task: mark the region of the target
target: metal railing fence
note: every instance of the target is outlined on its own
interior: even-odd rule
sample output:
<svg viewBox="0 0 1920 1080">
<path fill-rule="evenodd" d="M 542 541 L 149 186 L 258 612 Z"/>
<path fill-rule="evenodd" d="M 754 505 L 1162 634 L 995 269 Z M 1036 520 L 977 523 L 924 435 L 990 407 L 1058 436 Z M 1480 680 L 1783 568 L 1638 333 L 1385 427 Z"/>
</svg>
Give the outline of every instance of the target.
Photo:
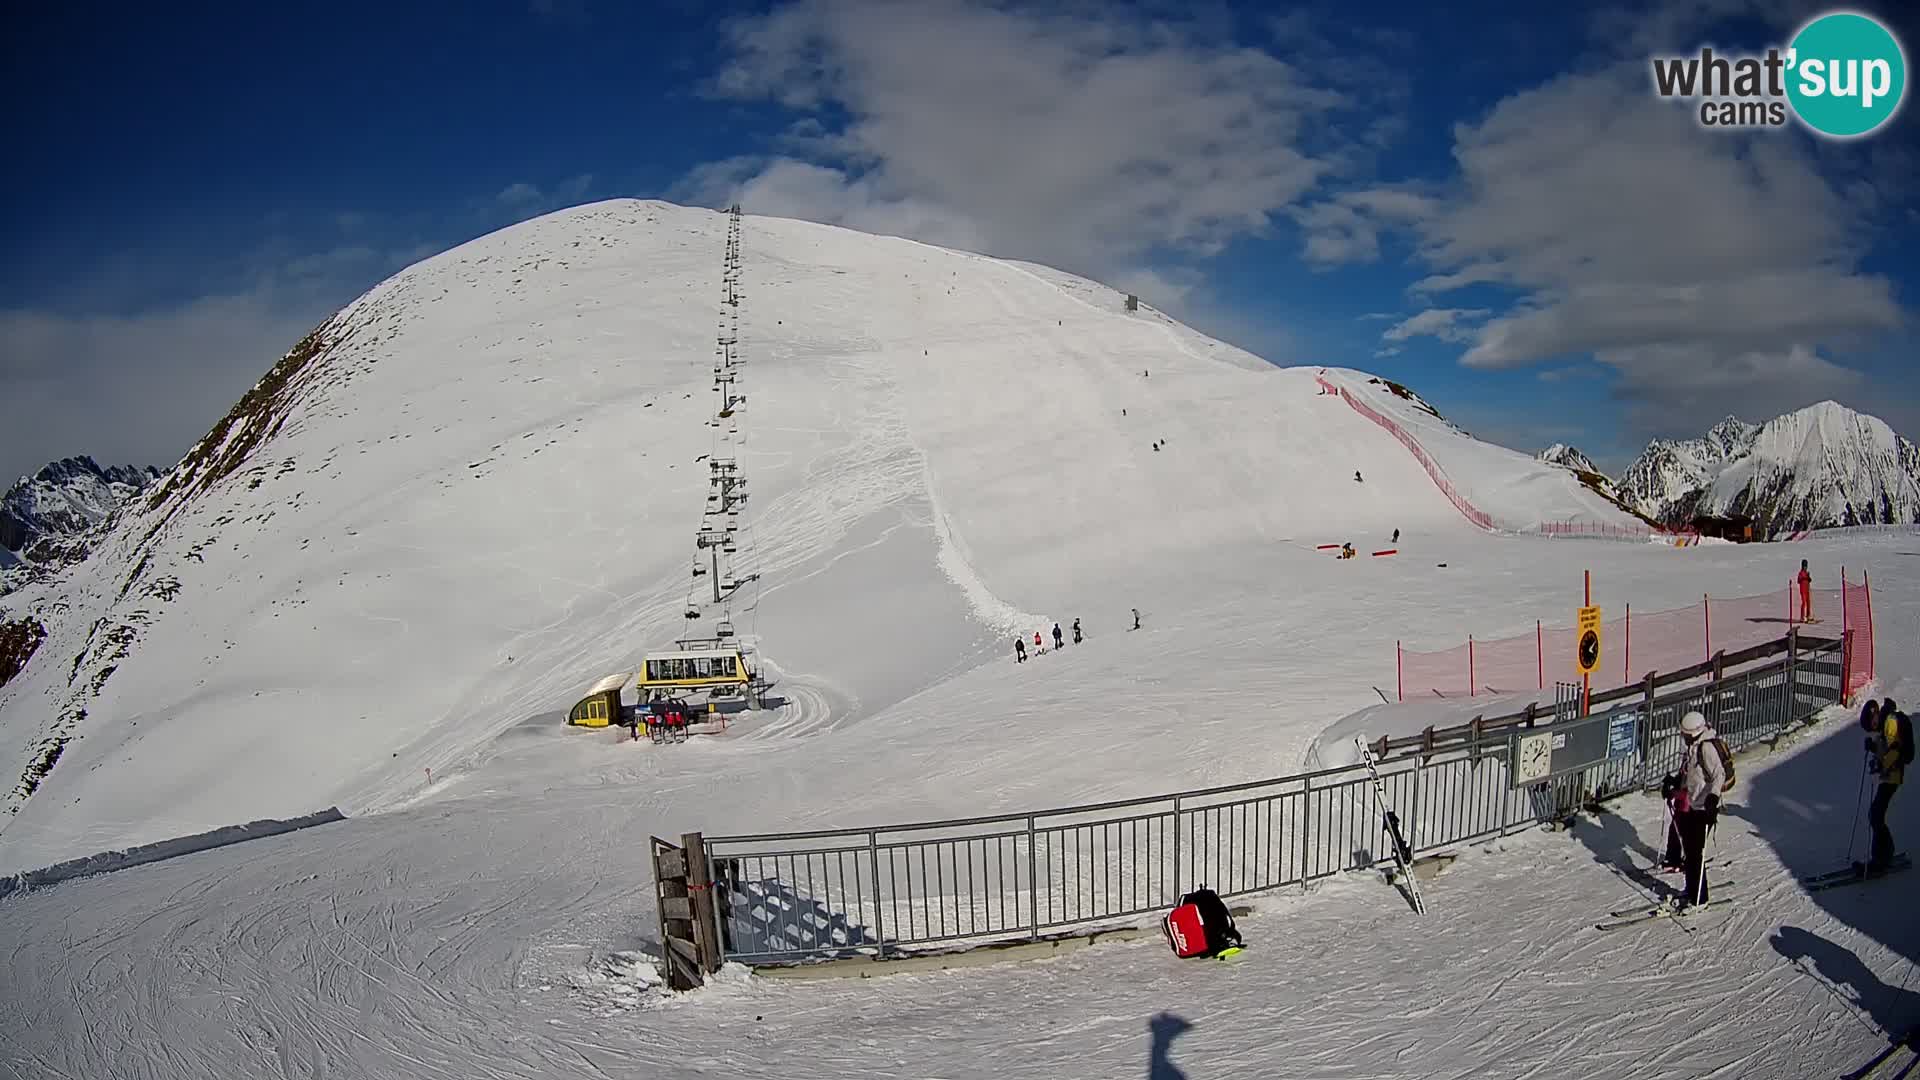
<svg viewBox="0 0 1920 1080">
<path fill-rule="evenodd" d="M 1349 766 L 1243 784 L 1051 810 L 881 827 L 706 838 L 713 900 L 726 959 L 764 964 L 1026 939 L 1130 920 L 1171 907 L 1183 893 L 1205 883 L 1227 897 L 1272 890 L 1371 866 L 1387 854 L 1381 820 L 1364 768 Z M 1801 637 L 1795 650 L 1770 662 L 1584 718 L 1491 734 L 1479 741 L 1393 758 L 1379 764 L 1387 803 L 1399 816 L 1415 854 L 1502 835 L 1571 813 L 1585 802 L 1655 785 L 1679 762 L 1678 721 L 1688 710 L 1700 709 L 1734 750 L 1768 739 L 1843 697 L 1843 642 Z M 1591 723 L 1632 731 L 1630 749 L 1526 787 L 1512 784 L 1509 773 L 1515 740 L 1542 729 L 1574 740 Z"/>
</svg>

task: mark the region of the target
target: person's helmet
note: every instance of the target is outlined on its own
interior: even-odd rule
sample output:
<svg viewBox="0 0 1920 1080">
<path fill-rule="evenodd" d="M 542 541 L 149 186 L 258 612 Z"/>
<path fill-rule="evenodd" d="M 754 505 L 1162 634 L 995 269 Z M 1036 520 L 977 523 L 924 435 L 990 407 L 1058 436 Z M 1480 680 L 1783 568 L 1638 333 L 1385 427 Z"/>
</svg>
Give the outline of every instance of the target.
<svg viewBox="0 0 1920 1080">
<path fill-rule="evenodd" d="M 1697 711 L 1693 711 L 1686 714 L 1680 722 L 1679 729 L 1682 734 L 1691 737 L 1697 736 L 1706 730 L 1708 724 L 1703 714 Z"/>
</svg>

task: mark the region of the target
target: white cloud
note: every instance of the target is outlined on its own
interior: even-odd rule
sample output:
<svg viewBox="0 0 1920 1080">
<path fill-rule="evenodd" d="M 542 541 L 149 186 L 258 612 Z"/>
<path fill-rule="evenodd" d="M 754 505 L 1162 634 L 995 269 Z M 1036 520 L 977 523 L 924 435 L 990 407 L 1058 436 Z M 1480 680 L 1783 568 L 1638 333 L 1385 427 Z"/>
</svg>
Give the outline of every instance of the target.
<svg viewBox="0 0 1920 1080">
<path fill-rule="evenodd" d="M 542 197 L 539 188 L 533 184 L 522 182 L 516 182 L 503 189 L 495 198 L 500 202 L 512 205 L 524 204 L 537 201 Z"/>
<path fill-rule="evenodd" d="M 1758 421 L 1828 398 L 1846 401 L 1869 412 L 1876 412 L 1882 399 L 1871 391 L 1869 380 L 1859 372 L 1837 365 L 1804 345 L 1736 352 L 1698 345 L 1667 345 L 1596 352 L 1596 359 L 1621 373 L 1613 393 L 1629 404 L 1638 427 L 1651 431 L 1697 434 L 1710 422 L 1729 413 Z"/>
<path fill-rule="evenodd" d="M 1424 310 L 1398 323 L 1383 333 L 1383 340 L 1393 342 L 1405 341 L 1415 336 L 1432 336 L 1446 341 L 1459 342 L 1471 340 L 1475 334 L 1474 329 L 1466 324 L 1491 314 L 1489 309 L 1467 309 L 1451 308 Z"/>
<path fill-rule="evenodd" d="M 150 293 L 155 272 L 149 261 L 110 255 L 90 281 L 79 282 L 60 309 L 0 309 L 0 478 L 33 470 L 53 458 L 86 452 L 98 460 L 169 465 L 296 341 L 328 314 L 390 273 L 463 239 L 581 200 L 594 184 L 593 174 L 580 174 L 543 188 L 527 182 L 456 203 L 433 216 L 402 217 L 359 211 L 327 211 L 303 219 L 289 212 L 270 215 L 258 246 L 221 262 L 167 267 L 168 277 L 203 282 L 199 297 L 129 312 L 126 296 Z"/>
<path fill-rule="evenodd" d="M 502 189 L 495 197 L 495 201 L 527 216 L 535 216 L 576 203 L 592 188 L 594 174 L 581 174 L 564 180 L 550 192 L 530 182 L 515 182 Z"/>
<path fill-rule="evenodd" d="M 1833 153 L 1790 131 L 1716 132 L 1701 130 L 1687 110 L 1656 99 L 1647 89 L 1644 60 L 1562 77 L 1506 98 L 1477 123 L 1456 126 L 1453 156 L 1459 171 L 1443 191 L 1384 200 L 1377 189 L 1348 193 L 1306 209 L 1301 220 L 1353 251 L 1377 250 L 1377 231 L 1405 227 L 1433 272 L 1413 285 L 1416 297 L 1495 289 L 1514 297 L 1513 305 L 1468 331 L 1457 309 L 1436 306 L 1388 330 L 1387 341 L 1425 333 L 1470 344 L 1461 360 L 1470 367 L 1500 370 L 1586 354 L 1621 373 L 1613 391 L 1634 405 L 1629 417 L 1641 428 L 1672 422 L 1685 402 L 1739 399 L 1756 417 L 1865 384 L 1820 350 L 1851 347 L 1902 327 L 1905 317 L 1888 279 L 1859 269 L 1873 238 L 1868 210 L 1881 200 L 1859 197 L 1898 183 L 1837 184 L 1817 155 Z"/>
<path fill-rule="evenodd" d="M 1032 260 L 1113 278 L 1171 250 L 1209 256 L 1237 236 L 1260 231 L 1335 169 L 1341 140 L 1326 121 L 1358 99 L 1263 51 L 1201 42 L 1187 27 L 1119 18 L 1109 12 L 1029 13 L 951 2 L 905 5 L 803 1 L 729 26 L 734 56 L 713 82 L 716 93 L 743 100 L 769 100 L 810 114 L 779 140 L 779 153 L 764 160 L 734 159 L 703 166 L 675 190 L 713 204 L 737 198 L 752 211 L 796 216 Z"/>
<path fill-rule="evenodd" d="M 1376 349 L 1372 356 L 1377 359 L 1384 359 L 1399 355 L 1404 351 L 1400 346 L 1390 346 Z"/>
<path fill-rule="evenodd" d="M 289 303 L 266 291 L 203 298 L 165 311 L 129 316 L 70 316 L 31 311 L 0 311 L 0 353 L 7 392 L 0 399 L 0 474 L 10 479 L 59 457 L 85 453 L 104 463 L 171 466 L 294 342 L 328 313 L 329 305 L 315 298 Z"/>
<path fill-rule="evenodd" d="M 1435 199 L 1409 189 L 1369 188 L 1337 194 L 1320 202 L 1290 210 L 1290 216 L 1300 225 L 1305 236 L 1303 254 L 1309 262 L 1323 268 L 1346 264 L 1375 262 L 1380 256 L 1379 240 L 1382 232 L 1400 228 L 1434 214 L 1436 207 Z"/>
</svg>

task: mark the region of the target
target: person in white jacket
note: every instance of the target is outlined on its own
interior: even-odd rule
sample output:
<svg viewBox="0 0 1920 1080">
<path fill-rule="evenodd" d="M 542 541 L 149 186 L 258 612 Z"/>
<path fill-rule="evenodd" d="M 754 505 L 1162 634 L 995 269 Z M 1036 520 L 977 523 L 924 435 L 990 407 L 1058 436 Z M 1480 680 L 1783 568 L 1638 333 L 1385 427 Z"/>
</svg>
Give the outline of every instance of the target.
<svg viewBox="0 0 1920 1080">
<path fill-rule="evenodd" d="M 1679 836 L 1685 877 L 1684 890 L 1676 905 L 1682 913 L 1704 906 L 1709 901 L 1709 888 L 1701 868 L 1708 831 L 1715 822 L 1727 775 L 1726 765 L 1718 748 L 1717 736 L 1700 711 L 1685 714 L 1678 729 L 1686 743 L 1679 771 L 1668 778 L 1673 793 L 1674 828 Z"/>
</svg>

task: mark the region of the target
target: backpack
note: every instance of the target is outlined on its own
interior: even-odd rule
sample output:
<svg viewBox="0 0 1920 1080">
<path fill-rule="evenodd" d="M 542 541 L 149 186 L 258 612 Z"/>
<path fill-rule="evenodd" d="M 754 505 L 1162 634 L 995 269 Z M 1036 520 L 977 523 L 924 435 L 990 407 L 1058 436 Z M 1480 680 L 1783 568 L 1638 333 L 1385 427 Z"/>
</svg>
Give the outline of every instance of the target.
<svg viewBox="0 0 1920 1080">
<path fill-rule="evenodd" d="M 1722 793 L 1732 790 L 1737 780 L 1733 756 L 1721 738 L 1717 736 L 1706 741 L 1715 748 L 1722 761 L 1726 776 L 1725 780 L 1721 787 Z"/>
<path fill-rule="evenodd" d="M 1228 908 L 1216 893 L 1202 884 L 1194 891 L 1184 895 L 1179 905 L 1163 919 L 1163 930 L 1174 953 L 1179 957 L 1216 956 L 1231 946 L 1243 944 Z"/>
<path fill-rule="evenodd" d="M 1898 760 L 1902 767 L 1915 761 L 1916 752 L 1914 729 L 1911 718 L 1905 712 L 1895 712 L 1898 741 Z"/>
</svg>

